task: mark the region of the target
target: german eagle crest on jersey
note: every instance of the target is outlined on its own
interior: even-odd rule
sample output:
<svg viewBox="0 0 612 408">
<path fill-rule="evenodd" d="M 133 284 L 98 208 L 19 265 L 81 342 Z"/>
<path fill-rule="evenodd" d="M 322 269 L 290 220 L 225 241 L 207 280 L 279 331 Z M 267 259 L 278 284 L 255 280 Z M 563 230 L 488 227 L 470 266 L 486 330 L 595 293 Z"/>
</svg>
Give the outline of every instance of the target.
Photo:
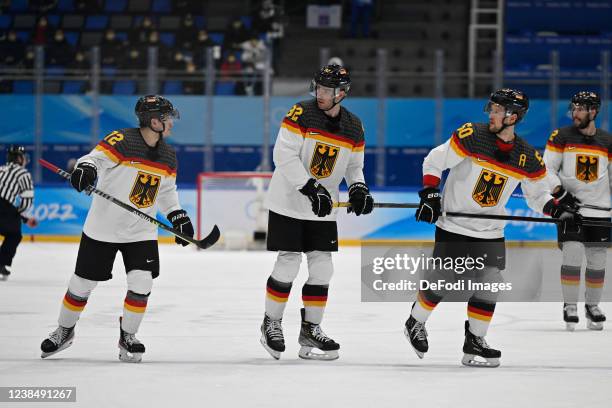
<svg viewBox="0 0 612 408">
<path fill-rule="evenodd" d="M 315 178 L 319 179 L 329 177 L 332 173 L 338 157 L 339 152 L 339 148 L 334 146 L 319 142 L 317 141 L 310 164 L 310 172 Z"/>
<path fill-rule="evenodd" d="M 576 178 L 582 182 L 589 183 L 597 180 L 598 176 L 599 158 L 594 155 L 580 154 L 576 156 Z"/>
<path fill-rule="evenodd" d="M 493 207 L 498 203 L 507 181 L 508 177 L 494 172 L 488 169 L 483 169 L 478 178 L 471 197 L 482 207 Z"/>
<path fill-rule="evenodd" d="M 139 208 L 144 208 L 152 206 L 154 204 L 160 185 L 161 177 L 156 175 L 150 174 L 145 172 L 139 171 L 129 197 L 130 201 Z"/>
</svg>

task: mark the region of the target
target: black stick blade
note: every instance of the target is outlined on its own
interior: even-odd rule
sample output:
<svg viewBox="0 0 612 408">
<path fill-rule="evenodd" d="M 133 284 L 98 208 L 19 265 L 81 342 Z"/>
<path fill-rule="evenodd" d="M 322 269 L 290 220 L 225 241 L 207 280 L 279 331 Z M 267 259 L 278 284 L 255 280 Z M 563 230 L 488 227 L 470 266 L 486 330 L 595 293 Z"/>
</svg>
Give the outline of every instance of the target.
<svg viewBox="0 0 612 408">
<path fill-rule="evenodd" d="M 220 236 L 220 231 L 216 224 L 214 226 L 209 234 L 203 239 L 199 241 L 197 241 L 198 243 L 198 247 L 202 249 L 206 249 L 212 246 L 219 240 Z"/>
</svg>

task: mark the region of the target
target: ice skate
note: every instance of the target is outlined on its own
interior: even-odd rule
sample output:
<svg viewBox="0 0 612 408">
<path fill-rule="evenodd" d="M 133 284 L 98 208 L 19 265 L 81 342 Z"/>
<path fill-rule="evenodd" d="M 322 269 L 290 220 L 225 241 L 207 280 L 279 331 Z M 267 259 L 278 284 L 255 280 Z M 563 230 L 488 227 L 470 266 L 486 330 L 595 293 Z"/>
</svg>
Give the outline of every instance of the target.
<svg viewBox="0 0 612 408">
<path fill-rule="evenodd" d="M 8 278 L 11 272 L 7 269 L 5 265 L 0 265 L 0 281 L 6 281 Z"/>
<path fill-rule="evenodd" d="M 563 312 L 563 318 L 566 324 L 566 331 L 574 331 L 576 325 L 579 321 L 576 304 L 572 304 L 564 303 Z"/>
<path fill-rule="evenodd" d="M 120 318 L 120 337 L 119 341 L 118 346 L 120 350 L 119 355 L 119 360 L 126 362 L 134 363 L 138 363 L 142 361 L 142 356 L 145 351 L 145 346 L 136 338 L 134 334 L 127 333 L 121 328 L 121 324 L 122 318 Z"/>
<path fill-rule="evenodd" d="M 467 366 L 482 367 L 492 367 L 490 368 L 498 367 L 500 364 L 501 351 L 490 348 L 483 337 L 475 336 L 469 329 L 469 321 L 465 321 L 465 340 L 463 348 L 464 356 L 461 363 Z"/>
<path fill-rule="evenodd" d="M 315 324 L 305 321 L 305 309 L 301 308 L 301 314 L 302 320 L 299 338 L 299 343 L 301 347 L 299 351 L 299 357 L 304 359 L 317 360 L 334 360 L 339 358 L 338 352 L 340 345 L 326 335 L 322 330 L 319 324 Z"/>
<path fill-rule="evenodd" d="M 587 328 L 591 330 L 603 330 L 603 324 L 606 320 L 606 316 L 601 310 L 598 305 L 585 305 L 585 313 L 587 321 Z"/>
<path fill-rule="evenodd" d="M 421 360 L 424 356 L 424 355 L 428 350 L 427 332 L 425 327 L 425 323 L 422 323 L 418 321 L 411 315 L 407 321 L 405 322 L 404 333 L 406 337 L 410 342 L 415 352 Z"/>
<path fill-rule="evenodd" d="M 71 346 L 73 342 L 75 332 L 74 331 L 74 327 L 68 328 L 63 327 L 59 326 L 54 332 L 50 333 L 49 337 L 41 343 L 41 349 L 42 351 L 41 358 L 45 358 L 55 354 Z"/>
<path fill-rule="evenodd" d="M 282 327 L 282 318 L 277 320 L 272 319 L 266 314 L 261 326 L 261 335 L 260 341 L 262 345 L 274 359 L 280 359 L 281 353 L 285 351 L 285 345 Z"/>
</svg>

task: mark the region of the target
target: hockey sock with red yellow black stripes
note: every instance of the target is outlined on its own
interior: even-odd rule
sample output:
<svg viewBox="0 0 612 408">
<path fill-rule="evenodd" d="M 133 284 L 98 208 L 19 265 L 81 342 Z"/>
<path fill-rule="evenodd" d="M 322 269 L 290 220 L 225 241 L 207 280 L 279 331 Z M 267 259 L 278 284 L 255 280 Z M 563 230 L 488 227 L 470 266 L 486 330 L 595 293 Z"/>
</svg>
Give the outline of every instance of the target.
<svg viewBox="0 0 612 408">
<path fill-rule="evenodd" d="M 266 288 L 265 313 L 272 319 L 277 320 L 283 317 L 284 312 L 292 286 L 292 282 L 281 282 L 270 276 L 267 281 Z"/>
<path fill-rule="evenodd" d="M 329 287 L 326 285 L 314 285 L 306 283 L 302 289 L 302 296 L 305 312 L 305 321 L 316 324 L 321 324 L 327 300 Z"/>
<path fill-rule="evenodd" d="M 587 268 L 585 275 L 586 280 L 585 301 L 586 305 L 597 305 L 601 300 L 605 277 L 605 270 L 594 270 Z"/>
<path fill-rule="evenodd" d="M 81 313 L 84 309 L 86 304 L 87 304 L 88 298 L 79 296 L 74 294 L 68 289 L 63 299 L 62 305 L 58 322 L 60 326 L 68 328 L 74 327 L 79 318 Z"/>
<path fill-rule="evenodd" d="M 422 323 L 426 322 L 428 318 L 438 304 L 442 299 L 442 297 L 437 295 L 432 291 L 428 289 L 429 290 L 419 290 L 417 297 L 417 301 L 413 305 L 412 309 L 411 314 L 416 320 Z"/>
<path fill-rule="evenodd" d="M 581 267 L 577 266 L 561 265 L 561 277 L 562 291 L 564 303 L 575 304 L 577 303 L 579 294 L 580 279 L 581 273 Z"/>
<path fill-rule="evenodd" d="M 468 303 L 467 309 L 470 331 L 475 335 L 483 338 L 486 334 L 496 306 L 495 301 L 493 303 L 472 298 Z"/>
<path fill-rule="evenodd" d="M 131 334 L 136 334 L 141 323 L 145 313 L 149 296 L 150 294 L 145 295 L 136 293 L 128 289 L 124 302 L 123 315 L 121 326 L 124 331 Z"/>
</svg>

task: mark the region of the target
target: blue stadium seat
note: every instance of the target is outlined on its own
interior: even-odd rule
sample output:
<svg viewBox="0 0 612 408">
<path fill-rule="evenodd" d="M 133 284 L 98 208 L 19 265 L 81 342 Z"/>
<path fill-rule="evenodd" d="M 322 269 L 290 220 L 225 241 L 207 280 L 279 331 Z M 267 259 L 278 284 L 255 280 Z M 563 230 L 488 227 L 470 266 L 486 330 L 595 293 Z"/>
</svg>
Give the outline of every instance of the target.
<svg viewBox="0 0 612 408">
<path fill-rule="evenodd" d="M 115 34 L 116 38 L 122 41 L 127 41 L 128 39 L 128 33 L 126 32 L 116 32 Z"/>
<path fill-rule="evenodd" d="M 219 45 L 223 44 L 224 36 L 224 34 L 223 33 L 215 32 L 213 33 L 207 33 L 209 34 L 209 38 L 216 44 Z"/>
<path fill-rule="evenodd" d="M 59 28 L 61 19 L 61 16 L 56 14 L 52 15 L 47 15 L 46 17 L 48 22 L 50 26 Z"/>
<path fill-rule="evenodd" d="M 100 15 L 89 15 L 91 16 L 87 16 L 85 27 L 86 30 L 102 30 L 106 28 L 108 24 L 108 16 Z"/>
<path fill-rule="evenodd" d="M 102 65 L 101 69 L 101 73 L 105 76 L 115 76 L 117 72 L 117 68 L 115 66 L 109 65 Z"/>
<path fill-rule="evenodd" d="M 63 12 L 70 12 L 74 11 L 74 0 L 58 0 L 57 6 L 57 10 Z"/>
<path fill-rule="evenodd" d="M 172 33 L 165 32 L 160 34 L 160 42 L 165 45 L 169 47 L 173 47 L 175 43 L 175 35 L 176 34 Z"/>
<path fill-rule="evenodd" d="M 51 76 L 60 76 L 64 75 L 66 70 L 64 66 L 60 65 L 47 65 L 45 68 L 45 74 Z"/>
<path fill-rule="evenodd" d="M 17 31 L 17 36 L 21 41 L 25 43 L 29 43 L 31 35 L 32 34 L 28 31 Z"/>
<path fill-rule="evenodd" d="M 136 90 L 136 85 L 135 81 L 129 80 L 122 80 L 113 82 L 112 94 L 129 95 L 133 95 Z"/>
<path fill-rule="evenodd" d="M 68 32 L 64 32 L 65 37 L 67 42 L 71 45 L 76 47 L 79 41 L 80 33 L 78 32 L 70 31 L 66 31 Z"/>
<path fill-rule="evenodd" d="M 28 0 L 12 0 L 10 3 L 10 10 L 16 12 L 22 12 L 27 10 L 28 6 Z"/>
<path fill-rule="evenodd" d="M 220 81 L 215 84 L 215 95 L 235 95 L 236 83 L 232 81 Z"/>
<path fill-rule="evenodd" d="M 194 21 L 194 25 L 199 29 L 205 29 L 206 25 L 205 21 L 205 17 L 200 15 L 198 15 L 193 17 Z"/>
<path fill-rule="evenodd" d="M 158 13 L 170 13 L 172 10 L 171 1 L 169 0 L 153 0 L 152 8 L 153 12 Z"/>
<path fill-rule="evenodd" d="M 67 80 L 69 81 L 64 81 L 63 86 L 62 93 L 67 94 L 80 94 L 84 92 L 86 84 L 86 81 Z"/>
<path fill-rule="evenodd" d="M 12 16 L 3 14 L 1 15 L 0 16 L 0 29 L 6 30 L 7 29 L 11 26 L 12 22 Z"/>
<path fill-rule="evenodd" d="M 248 16 L 241 16 L 240 19 L 245 27 L 246 29 L 250 30 L 252 27 L 252 17 Z"/>
<path fill-rule="evenodd" d="M 127 4 L 127 0 L 106 0 L 105 5 L 105 11 L 110 12 L 123 12 L 126 8 Z"/>
<path fill-rule="evenodd" d="M 165 81 L 163 87 L 163 94 L 168 95 L 178 95 L 183 94 L 183 85 L 182 81 L 176 81 L 172 80 L 174 81 Z"/>
<path fill-rule="evenodd" d="M 13 84 L 13 93 L 20 94 L 32 94 L 34 91 L 34 82 L 32 81 L 20 80 L 16 80 Z"/>
</svg>

